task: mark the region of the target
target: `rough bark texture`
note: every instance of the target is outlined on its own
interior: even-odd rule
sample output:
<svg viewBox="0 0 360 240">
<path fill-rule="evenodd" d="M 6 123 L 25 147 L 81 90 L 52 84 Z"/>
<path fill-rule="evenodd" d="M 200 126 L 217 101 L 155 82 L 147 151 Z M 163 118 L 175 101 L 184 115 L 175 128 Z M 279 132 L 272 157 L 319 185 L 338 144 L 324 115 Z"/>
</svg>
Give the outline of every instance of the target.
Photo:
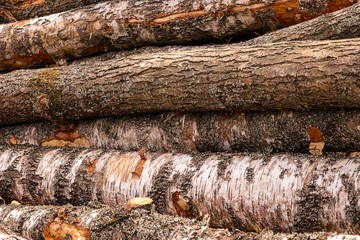
<svg viewBox="0 0 360 240">
<path fill-rule="evenodd" d="M 355 1 L 343 0 L 313 0 L 310 5 L 306 0 L 281 0 L 271 1 L 265 0 L 259 1 L 255 0 L 228 1 L 221 2 L 213 0 L 209 1 L 201 0 L 195 1 L 183 0 L 151 1 L 141 2 L 132 0 L 118 2 L 112 1 L 77 10 L 55 14 L 48 16 L 0 26 L 0 71 L 41 66 L 55 62 L 61 66 L 69 60 L 117 49 L 121 50 L 150 45 L 158 45 L 181 44 L 224 39 L 253 33 L 257 31 L 266 32 L 297 23 L 321 14 L 341 9 L 355 3 Z"/>
<path fill-rule="evenodd" d="M 97 207 L 98 208 L 65 206 L 67 213 L 67 217 L 61 220 L 65 223 L 74 226 L 80 226 L 91 232 L 91 237 L 83 240 L 92 239 L 102 240 L 117 239 L 183 239 L 187 237 L 194 237 L 190 239 L 225 239 L 223 240 L 235 239 L 237 234 L 233 234 L 224 229 L 210 229 L 204 223 L 183 218 L 160 214 L 153 210 L 141 209 L 136 209 L 131 211 L 127 211 L 121 208 Z M 0 206 L 0 216 L 4 225 L 26 238 L 33 240 L 38 240 L 43 239 L 43 234 L 46 228 L 53 222 L 60 221 L 55 219 L 60 207 L 52 206 L 3 206 Z M 78 239 L 69 231 L 70 239 Z M 59 240 L 64 238 L 55 238 Z M 61 223 L 57 225 L 65 225 Z"/>
<path fill-rule="evenodd" d="M 27 240 L 18 234 L 12 231 L 5 226 L 1 223 L 0 224 L 0 240 Z"/>
<path fill-rule="evenodd" d="M 319 128 L 325 137 L 325 152 L 360 152 L 360 110 L 318 110 L 316 111 L 282 111 L 260 112 L 214 112 L 192 113 L 169 112 L 157 114 L 133 115 L 120 117 L 78 121 L 62 129 L 52 124 L 47 122 L 6 126 L 0 127 L 0 144 L 27 144 L 38 145 L 42 144 L 65 145 L 72 147 L 87 147 L 79 140 L 77 145 L 76 139 L 84 137 L 88 140 L 88 148 L 108 148 L 129 151 L 138 151 L 142 146 L 151 151 L 165 152 L 224 151 L 251 152 L 255 151 L 268 152 L 298 152 L 309 153 L 309 140 L 306 130 L 310 127 Z M 71 139 L 71 133 L 78 133 Z"/>
<path fill-rule="evenodd" d="M 212 239 L 227 240 L 231 239 L 244 240 L 252 240 L 256 239 L 265 240 L 282 240 L 285 238 L 289 240 L 310 240 L 321 239 L 325 240 L 330 239 L 355 240 L 360 236 L 356 235 L 346 235 L 322 232 L 295 234 L 274 233 L 270 231 L 264 231 L 260 233 L 249 233 L 237 231 L 231 233 L 223 229 L 214 229 L 208 228 L 204 222 L 199 222 L 172 216 L 158 214 L 155 210 L 137 209 L 130 212 L 126 212 L 119 209 L 114 209 L 103 207 L 97 209 L 86 207 L 77 207 L 67 206 L 66 208 L 69 217 L 75 217 L 79 219 L 79 224 L 91 230 L 91 239 L 125 239 L 146 240 L 191 239 L 195 240 L 200 239 Z M 0 207 L 0 217 L 4 219 L 4 224 L 15 230 L 9 236 L 20 235 L 32 240 L 42 239 L 42 233 L 48 224 L 57 214 L 58 209 L 62 207 L 48 206 L 31 207 L 29 206 L 3 206 Z M 3 240 L 24 240 L 25 238 L 18 237 L 14 238 L 9 237 Z M 4 228 L 0 227 L 0 231 Z M 0 234 L 0 240 L 2 235 Z"/>
<path fill-rule="evenodd" d="M 13 16 L 17 21 L 25 20 L 27 19 L 49 15 L 55 13 L 67 11 L 73 9 L 100 2 L 106 0 L 75 0 L 77 1 L 69 0 L 0 0 L 0 9 L 2 8 L 8 10 Z M 1 24 L 12 21 L 8 19 L 5 15 L 0 13 L 0 22 Z"/>
<path fill-rule="evenodd" d="M 320 16 L 312 20 L 308 21 L 273 32 L 264 35 L 247 41 L 243 44 L 249 45 L 256 44 L 263 44 L 283 41 L 306 40 L 314 40 L 337 39 L 353 38 L 360 37 L 360 3 L 358 3 L 349 7 L 339 11 Z"/>
<path fill-rule="evenodd" d="M 44 118 L 58 123 L 63 121 L 83 118 L 126 114 L 136 112 L 176 111 L 237 110 L 300 109 L 335 107 L 358 107 L 360 103 L 360 38 L 349 40 L 298 42 L 286 42 L 243 47 L 237 44 L 221 46 L 211 46 L 192 48 L 170 48 L 166 51 L 141 53 L 88 65 L 78 65 L 36 70 L 21 70 L 1 75 L 0 92 L 0 124 L 5 124 L 38 120 Z"/>
<path fill-rule="evenodd" d="M 65 204 L 84 205 L 92 201 L 114 206 L 121 206 L 130 199 L 137 196 L 148 196 L 152 198 L 158 212 L 175 214 L 174 193 L 179 192 L 188 202 L 191 207 L 179 215 L 196 217 L 200 213 L 210 215 L 210 226 L 233 228 L 249 231 L 259 231 L 263 229 L 287 232 L 335 231 L 339 232 L 360 233 L 360 212 L 359 199 L 360 173 L 360 158 L 352 158 L 343 154 L 328 154 L 322 157 L 294 154 L 197 154 L 193 155 L 179 154 L 153 154 L 145 153 L 145 157 L 136 152 L 123 153 L 109 150 L 50 149 L 44 148 L 14 146 L 13 148 L 1 147 L 0 164 L 0 195 L 8 202 L 15 199 L 23 203 L 42 204 Z M 145 162 L 140 176 L 135 176 L 133 172 L 143 157 Z"/>
</svg>

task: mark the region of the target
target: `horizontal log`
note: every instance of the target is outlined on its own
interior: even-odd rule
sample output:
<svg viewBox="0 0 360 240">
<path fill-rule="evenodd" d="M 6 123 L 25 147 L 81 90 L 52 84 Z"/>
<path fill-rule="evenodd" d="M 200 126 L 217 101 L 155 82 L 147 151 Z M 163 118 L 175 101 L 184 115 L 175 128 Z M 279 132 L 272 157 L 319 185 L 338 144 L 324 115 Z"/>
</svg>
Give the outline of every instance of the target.
<svg viewBox="0 0 360 240">
<path fill-rule="evenodd" d="M 130 212 L 125 212 L 118 209 L 103 207 L 96 209 L 85 207 L 66 207 L 67 215 L 66 219 L 59 219 L 59 210 L 64 207 L 48 206 L 8 206 L 2 205 L 0 208 L 0 217 L 5 220 L 3 224 L 12 228 L 18 232 L 15 239 L 10 237 L 3 240 L 25 240 L 19 234 L 32 240 L 43 239 L 42 236 L 45 228 L 57 217 L 57 224 L 63 226 L 68 222 L 73 222 L 77 219 L 76 223 L 68 224 L 67 228 L 74 231 L 68 231 L 69 236 L 74 237 L 77 232 L 73 230 L 72 226 L 83 226 L 91 232 L 91 239 L 122 239 L 125 235 L 127 239 L 134 239 L 139 240 L 146 239 L 182 239 L 190 237 L 193 239 L 225 239 L 223 240 L 238 239 L 273 240 L 281 240 L 285 238 L 290 240 L 329 239 L 355 240 L 359 235 L 347 235 L 325 232 L 288 234 L 280 233 L 275 234 L 270 231 L 264 231 L 257 233 L 235 231 L 231 233 L 223 229 L 214 229 L 208 228 L 204 222 L 195 222 L 188 219 L 159 214 L 155 211 L 150 212 L 145 209 L 137 209 Z M 11 236 L 15 236 L 14 231 Z M 0 225 L 0 231 L 3 229 Z"/>
<path fill-rule="evenodd" d="M 48 239 L 85 239 L 83 240 L 96 239 L 102 240 L 111 239 L 183 239 L 186 237 L 193 236 L 197 239 L 216 239 L 216 237 L 228 240 L 235 239 L 236 235 L 231 233 L 225 229 L 210 229 L 202 222 L 192 221 L 188 219 L 172 216 L 159 214 L 155 211 L 151 211 L 146 209 L 135 209 L 128 212 L 122 208 L 111 208 L 104 206 L 95 208 L 93 207 L 78 207 L 68 206 L 64 207 L 54 206 L 22 206 L 0 205 L 0 215 L 2 222 L 6 227 L 28 239 L 34 240 Z"/>
<path fill-rule="evenodd" d="M 82 7 L 93 4 L 98 3 L 106 0 L 78 0 L 76 1 L 68 0 L 16 0 L 16 1 L 0 0 L 0 9 L 7 10 L 7 14 L 11 14 L 9 18 L 3 11 L 2 15 L 0 12 L 0 24 L 6 23 L 8 22 L 25 20 L 29 19 L 66 11 L 77 8 Z"/>
<path fill-rule="evenodd" d="M 0 240 L 27 240 L 18 234 L 10 230 L 2 224 L 0 224 Z"/>
<path fill-rule="evenodd" d="M 316 156 L 296 154 L 174 154 L 141 154 L 134 152 L 123 153 L 112 150 L 48 149 L 47 148 L 14 146 L 14 147 L 0 147 L 0 195 L 8 202 L 14 199 L 22 203 L 41 204 L 65 204 L 82 205 L 97 201 L 112 206 L 121 206 L 135 196 L 150 196 L 153 200 L 158 212 L 190 217 L 195 217 L 208 214 L 210 218 L 210 226 L 232 228 L 250 231 L 259 231 L 263 229 L 286 232 L 294 232 L 331 231 L 359 233 L 359 204 L 357 192 L 359 191 L 360 179 L 358 172 L 360 168 L 360 159 L 343 154 L 328 154 L 324 156 Z M 139 164 L 143 164 L 141 171 L 134 174 Z"/>
<path fill-rule="evenodd" d="M 155 45 L 159 46 L 177 44 L 185 44 L 227 39 L 259 31 L 266 32 L 301 22 L 319 15 L 346 7 L 355 3 L 348 0 L 333 1 L 329 0 L 314 0 L 312 5 L 300 0 L 278 0 L 270 2 L 266 0 L 235 3 L 228 4 L 228 2 L 221 4 L 215 0 L 208 1 L 200 0 L 195 2 L 187 0 L 178 1 L 175 3 L 170 0 L 164 1 L 148 1 L 143 3 L 133 0 L 116 2 L 111 1 L 94 5 L 90 8 L 85 8 L 33 19 L 0 26 L 0 71 L 9 71 L 13 69 L 37 67 L 55 63 L 63 66 L 67 61 L 112 50 L 122 50 L 145 46 Z"/>
<path fill-rule="evenodd" d="M 141 53 L 95 63 L 90 65 L 83 64 L 36 70 L 22 70 L 0 75 L 0 124 L 5 124 L 46 119 L 57 123 L 91 117 L 111 116 L 139 112 L 180 111 L 217 111 L 221 110 L 232 111 L 277 109 L 303 109 L 339 107 L 360 107 L 360 84 L 358 80 L 360 69 L 360 38 L 348 40 L 296 42 L 287 42 L 250 46 L 241 46 L 237 44 L 221 46 L 206 46 L 194 48 L 173 47 L 166 50 L 149 50 Z"/>
<path fill-rule="evenodd" d="M 103 148 L 116 149 L 127 151 L 136 151 L 142 147 L 146 147 L 149 151 L 166 152 L 185 152 L 202 151 L 221 152 L 225 151 L 246 152 L 260 151 L 265 152 L 299 152 L 308 153 L 310 140 L 307 134 L 307 128 L 314 127 L 320 129 L 325 139 L 325 152 L 360 152 L 360 110 L 339 110 L 298 111 L 241 112 L 212 112 L 192 113 L 168 112 L 156 114 L 130 115 L 114 118 L 106 118 L 86 120 L 82 120 L 67 126 L 59 127 L 47 122 L 11 125 L 0 127 L 0 144 L 30 144 L 34 145 Z"/>
<path fill-rule="evenodd" d="M 243 45 L 263 44 L 283 41 L 306 40 L 314 40 L 337 39 L 355 38 L 360 37 L 360 29 L 359 25 L 360 19 L 360 2 L 351 6 L 333 13 L 322 15 L 314 19 L 279 30 L 265 34 L 265 35 L 246 41 Z"/>
<path fill-rule="evenodd" d="M 333 39 L 337 39 L 356 38 L 360 37 L 360 31 L 358 27 L 358 22 L 360 22 L 360 2 L 344 9 L 317 17 L 315 19 L 303 22 L 296 25 L 272 32 L 263 35 L 241 43 L 241 45 L 267 44 L 282 41 L 320 40 Z M 95 56 L 79 59 L 72 62 L 71 64 L 92 64 L 98 61 L 104 61 L 115 58 L 127 56 L 146 51 L 146 48 L 144 48 L 126 51 L 116 51 Z M 162 49 L 166 49 L 166 47 L 162 47 Z"/>
</svg>

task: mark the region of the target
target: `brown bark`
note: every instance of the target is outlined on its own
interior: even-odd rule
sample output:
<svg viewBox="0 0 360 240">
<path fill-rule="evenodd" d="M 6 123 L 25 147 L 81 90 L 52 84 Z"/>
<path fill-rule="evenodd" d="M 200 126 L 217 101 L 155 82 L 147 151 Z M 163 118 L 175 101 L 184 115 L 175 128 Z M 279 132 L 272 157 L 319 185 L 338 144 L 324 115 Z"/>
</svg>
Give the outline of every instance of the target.
<svg viewBox="0 0 360 240">
<path fill-rule="evenodd" d="M 90 117 L 110 116 L 138 112 L 175 111 L 188 111 L 225 110 L 229 111 L 283 109 L 303 109 L 341 107 L 360 107 L 360 84 L 359 80 L 360 64 L 360 38 L 348 40 L 300 42 L 286 42 L 253 46 L 241 46 L 237 44 L 221 46 L 208 46 L 193 48 L 172 47 L 167 50 L 150 51 L 88 65 L 84 64 L 37 70 L 23 70 L 1 75 L 0 92 L 0 124 L 39 120 L 43 118 L 59 123 L 64 121 Z"/>
<path fill-rule="evenodd" d="M 77 8 L 82 7 L 93 4 L 98 3 L 106 0 L 79 0 L 75 1 L 69 0 L 11 0 L 0 0 L 0 9 L 2 8 L 12 15 L 16 19 L 12 19 L 18 21 L 49 15 L 55 13 L 62 12 Z M 5 13 L 1 14 L 0 11 L 0 24 L 13 21 L 7 17 Z"/>
<path fill-rule="evenodd" d="M 145 153 L 145 163 L 140 177 L 133 174 L 142 158 L 138 152 L 121 153 L 117 151 L 105 150 L 54 149 L 16 146 L 11 148 L 1 146 L 0 165 L 0 195 L 8 202 L 15 199 L 23 203 L 42 204 L 65 204 L 84 205 L 92 201 L 114 206 L 122 206 L 130 199 L 137 196 L 148 196 L 153 199 L 157 210 L 162 213 L 176 214 L 175 203 L 179 206 L 181 216 L 193 217 L 210 214 L 210 226 L 234 228 L 249 231 L 259 231 L 263 229 L 287 232 L 295 232 L 330 231 L 360 233 L 359 221 L 360 212 L 359 203 L 359 176 L 360 162 L 358 158 L 340 154 L 328 154 L 324 156 L 317 156 L 294 154 L 195 154 L 191 155 L 181 154 L 155 154 Z M 174 200 L 179 192 L 182 197 Z"/>
<path fill-rule="evenodd" d="M 56 62 L 61 66 L 70 60 L 117 49 L 121 50 L 144 46 L 155 45 L 184 44 L 230 38 L 259 31 L 266 32 L 303 21 L 325 13 L 343 8 L 355 3 L 347 0 L 332 1 L 328 0 L 315 0 L 309 5 L 308 1 L 296 0 L 279 0 L 271 2 L 266 0 L 258 1 L 242 1 L 238 4 L 225 2 L 222 4 L 215 0 L 209 1 L 200 0 L 196 2 L 185 0 L 174 2 L 170 0 L 164 1 L 149 1 L 143 3 L 134 0 L 100 3 L 89 8 L 60 13 L 27 21 L 19 22 L 0 26 L 0 70 L 7 70 L 42 66 Z"/>
<path fill-rule="evenodd" d="M 0 144 L 21 144 L 65 146 L 74 147 L 107 148 L 129 151 L 138 151 L 142 146 L 151 151 L 166 152 L 177 152 L 210 151 L 214 152 L 233 151 L 252 152 L 256 151 L 269 152 L 299 152 L 308 153 L 310 140 L 307 135 L 307 128 L 314 127 L 320 129 L 325 139 L 325 152 L 360 152 L 360 112 L 356 110 L 338 110 L 296 111 L 246 112 L 212 112 L 192 113 L 170 112 L 157 114 L 133 115 L 115 118 L 105 118 L 90 120 L 82 120 L 62 128 L 49 123 L 38 123 L 4 126 L 0 128 Z"/>
<path fill-rule="evenodd" d="M 87 207 L 76 207 L 68 206 L 64 207 L 48 206 L 6 206 L 2 205 L 0 208 L 0 218 L 3 219 L 2 223 L 13 231 L 28 239 L 34 240 L 43 239 L 43 236 L 53 236 L 55 237 L 46 239 L 82 239 L 86 240 L 93 239 L 101 240 L 118 239 L 182 239 L 186 237 L 196 237 L 194 239 L 235 239 L 236 234 L 231 234 L 227 229 L 212 229 L 207 227 L 204 223 L 178 217 L 160 214 L 153 210 L 141 209 L 136 209 L 129 211 L 119 208 L 99 207 L 95 208 Z M 61 231 L 68 234 L 67 238 L 54 238 L 61 235 Z"/>
<path fill-rule="evenodd" d="M 360 29 L 359 25 L 360 21 L 360 2 L 349 7 L 336 12 L 323 15 L 311 20 L 273 32 L 264 35 L 250 40 L 244 43 L 245 45 L 259 44 L 263 44 L 283 41 L 306 40 L 343 39 L 360 37 Z"/>
</svg>

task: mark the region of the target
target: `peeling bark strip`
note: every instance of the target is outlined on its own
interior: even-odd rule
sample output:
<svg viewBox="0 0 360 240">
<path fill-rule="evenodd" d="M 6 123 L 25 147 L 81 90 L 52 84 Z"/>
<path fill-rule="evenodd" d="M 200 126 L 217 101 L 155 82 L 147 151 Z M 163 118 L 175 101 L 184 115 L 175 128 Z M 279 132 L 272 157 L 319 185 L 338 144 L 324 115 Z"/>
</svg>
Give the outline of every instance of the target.
<svg viewBox="0 0 360 240">
<path fill-rule="evenodd" d="M 298 42 L 286 42 L 253 46 L 228 45 L 191 48 L 172 47 L 165 51 L 150 51 L 88 65 L 77 65 L 35 70 L 21 70 L 1 75 L 0 94 L 0 124 L 39 120 L 44 118 L 57 123 L 64 121 L 90 117 L 111 116 L 139 112 L 173 111 L 240 110 L 295 109 L 303 109 L 337 107 L 360 107 L 360 84 L 359 80 L 360 64 L 360 38 L 349 40 Z"/>
<path fill-rule="evenodd" d="M 3 219 L 2 223 L 8 228 L 28 239 L 35 240 L 43 239 L 43 233 L 47 234 L 49 224 L 54 223 L 60 227 L 51 232 L 56 233 L 66 230 L 63 228 L 80 227 L 84 228 L 91 232 L 91 239 L 103 240 L 114 239 L 183 239 L 186 237 L 193 237 L 190 239 L 223 239 L 227 240 L 234 239 L 238 235 L 230 233 L 227 229 L 213 229 L 209 228 L 201 222 L 195 222 L 188 219 L 165 215 L 160 214 L 154 211 L 150 211 L 145 209 L 137 209 L 130 211 L 125 211 L 124 209 L 104 207 L 95 208 L 85 207 L 66 207 L 67 215 L 63 220 L 55 219 L 56 215 L 59 218 L 59 209 L 63 207 L 49 206 L 12 206 L 0 205 L 0 218 Z M 70 229 L 67 238 L 51 238 L 54 239 L 81 239 L 88 240 L 89 238 L 76 238 L 76 230 Z"/>
<path fill-rule="evenodd" d="M 241 1 L 237 3 L 227 1 L 221 2 L 213 0 L 209 1 L 202 0 L 194 1 L 185 0 L 177 1 L 170 0 L 164 1 L 151 1 L 141 2 L 132 0 L 118 2 L 112 1 L 95 5 L 88 8 L 80 9 L 25 21 L 0 26 L 0 71 L 41 66 L 55 62 L 61 65 L 70 60 L 117 49 L 121 50 L 144 46 L 157 45 L 181 44 L 235 37 L 259 31 L 264 32 L 301 22 L 319 15 L 352 5 L 356 1 L 344 0 L 313 0 L 311 4 L 303 0 L 277 0 L 270 3 L 266 0 L 258 1 Z"/>
<path fill-rule="evenodd" d="M 3 7 L 9 10 L 9 11 L 14 17 L 18 21 L 49 15 L 55 13 L 62 12 L 81 7 L 88 5 L 106 1 L 104 0 L 75 0 L 77 1 L 69 0 L 10 0 L 12 1 L 6 0 L 0 0 L 0 8 Z M 0 24 L 4 23 L 9 22 L 10 19 L 8 19 L 0 13 Z"/>
<path fill-rule="evenodd" d="M 308 153 L 310 140 L 307 134 L 308 127 L 315 127 L 321 130 L 325 138 L 325 152 L 360 152 L 360 110 L 319 110 L 315 111 L 283 111 L 261 112 L 214 112 L 192 113 L 169 112 L 158 114 L 136 115 L 113 118 L 106 118 L 91 120 L 82 120 L 72 126 L 78 138 L 69 141 L 68 135 L 59 134 L 59 128 L 50 123 L 38 123 L 4 126 L 0 128 L 0 144 L 23 144 L 63 146 L 64 141 L 68 141 L 68 147 L 75 147 L 106 148 L 128 151 L 137 151 L 143 146 L 150 151 L 171 152 L 181 152 L 204 151 L 221 152 L 225 151 L 299 152 Z M 80 137 L 88 140 L 88 146 L 78 144 Z"/>
<path fill-rule="evenodd" d="M 258 231 L 264 229 L 287 232 L 331 231 L 360 233 L 360 209 L 359 202 L 360 170 L 360 159 L 347 157 L 343 154 L 329 154 L 322 157 L 294 154 L 199 154 L 195 155 L 177 154 L 147 154 L 141 177 L 134 177 L 132 173 L 141 159 L 138 152 L 124 153 L 108 150 L 45 149 L 41 148 L 16 146 L 11 148 L 1 147 L 0 164 L 0 195 L 8 202 L 15 199 L 23 203 L 40 204 L 60 204 L 71 203 L 75 205 L 84 205 L 92 201 L 114 206 L 123 206 L 130 198 L 148 196 L 152 198 L 159 212 L 177 214 L 172 204 L 172 193 L 179 191 L 184 198 L 190 199 L 193 207 L 203 214 L 210 214 L 211 226 L 233 228 L 249 231 Z M 93 173 L 87 173 L 88 161 L 97 160 Z"/>
<path fill-rule="evenodd" d="M 320 16 L 312 20 L 308 21 L 273 32 L 264 35 L 245 42 L 246 45 L 259 44 L 263 44 L 283 41 L 306 40 L 342 39 L 360 37 L 360 2 L 347 8 L 335 12 Z"/>
</svg>

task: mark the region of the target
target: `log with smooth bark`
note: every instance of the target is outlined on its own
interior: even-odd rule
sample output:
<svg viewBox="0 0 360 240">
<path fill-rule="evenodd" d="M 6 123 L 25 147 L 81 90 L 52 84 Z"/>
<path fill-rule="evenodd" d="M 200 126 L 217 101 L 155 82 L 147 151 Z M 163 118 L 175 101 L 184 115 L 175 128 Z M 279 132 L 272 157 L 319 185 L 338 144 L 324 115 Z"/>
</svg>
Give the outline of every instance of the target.
<svg viewBox="0 0 360 240">
<path fill-rule="evenodd" d="M 155 50 L 99 62 L 89 65 L 83 64 L 36 70 L 20 70 L 0 75 L 0 124 L 5 124 L 46 119 L 59 123 L 69 120 L 91 117 L 110 116 L 139 112 L 174 111 L 202 111 L 223 110 L 230 111 L 282 109 L 302 109 L 340 107 L 360 107 L 360 84 L 359 80 L 360 64 L 360 37 L 349 40 L 294 42 L 287 42 L 250 46 L 242 46 L 238 44 L 219 46 L 207 46 L 191 48 L 174 47 L 167 50 Z"/>
<path fill-rule="evenodd" d="M 325 0 L 313 0 L 311 5 L 307 0 L 298 0 L 254 1 L 221 2 L 214 0 L 209 1 L 201 0 L 195 1 L 183 0 L 151 1 L 141 2 L 133 0 L 119 1 L 112 1 L 97 4 L 90 7 L 51 15 L 43 17 L 0 26 L 0 71 L 41 66 L 55 62 L 61 66 L 70 60 L 117 49 L 121 50 L 144 46 L 155 45 L 184 44 L 228 38 L 249 34 L 257 31 L 266 32 L 297 23 L 316 16 L 343 8 L 355 3 L 357 1 L 341 0 L 337 1 Z"/>
<path fill-rule="evenodd" d="M 114 206 L 123 206 L 129 199 L 139 196 L 150 196 L 154 201 L 157 211 L 191 217 L 210 214 L 210 226 L 233 228 L 250 231 L 257 231 L 264 229 L 287 232 L 331 231 L 359 233 L 360 229 L 359 222 L 360 210 L 358 193 L 360 184 L 360 159 L 343 154 L 328 154 L 322 157 L 297 154 L 191 154 L 171 154 L 147 153 L 143 156 L 136 152 L 123 153 L 111 150 L 50 149 L 46 148 L 13 146 L 0 148 L 0 195 L 8 202 L 15 199 L 23 203 L 42 204 L 65 204 L 84 205 L 92 201 Z M 143 161 L 140 174 L 134 174 L 137 167 Z"/>
<path fill-rule="evenodd" d="M 360 2 L 347 8 L 335 12 L 320 16 L 314 19 L 270 33 L 264 35 L 247 41 L 244 44 L 248 45 L 257 44 L 273 43 L 273 42 L 301 40 L 315 40 L 336 39 L 355 38 L 360 37 Z"/>
<path fill-rule="evenodd" d="M 169 152 L 216 151 L 237 151 L 288 152 L 309 152 L 309 139 L 307 135 L 307 128 L 314 127 L 320 129 L 325 138 L 325 152 L 360 152 L 360 112 L 356 110 L 349 110 L 339 109 L 331 110 L 327 109 L 314 111 L 280 111 L 258 112 L 210 112 L 194 113 L 166 112 L 158 114 L 151 114 L 133 115 L 114 118 L 105 118 L 89 120 L 82 120 L 62 128 L 47 122 L 11 125 L 0 127 L 0 144 L 30 144 L 34 145 L 103 148 L 116 149 L 127 151 L 138 151 L 142 146 L 151 151 Z"/>
<path fill-rule="evenodd" d="M 0 24 L 6 23 L 6 22 L 26 20 L 32 18 L 44 16 L 49 15 L 55 13 L 62 12 L 89 5 L 101 2 L 107 0 L 79 0 L 75 1 L 71 0 L 0 0 L 0 9 L 2 8 L 7 13 L 0 11 Z M 6 16 L 11 13 L 10 17 Z"/>
<path fill-rule="evenodd" d="M 186 237 L 196 237 L 194 239 L 235 239 L 236 235 L 231 233 L 225 229 L 212 229 L 207 227 L 204 223 L 174 216 L 160 214 L 153 210 L 145 209 L 136 209 L 129 211 L 119 208 L 110 208 L 105 206 L 93 207 L 80 207 L 66 206 L 62 207 L 54 206 L 20 206 L 0 205 L 0 217 L 3 225 L 27 239 L 36 240 L 44 239 L 43 236 L 47 236 L 47 240 L 56 239 L 81 239 L 87 240 L 92 239 L 104 240 L 113 239 L 183 239 Z"/>
</svg>

